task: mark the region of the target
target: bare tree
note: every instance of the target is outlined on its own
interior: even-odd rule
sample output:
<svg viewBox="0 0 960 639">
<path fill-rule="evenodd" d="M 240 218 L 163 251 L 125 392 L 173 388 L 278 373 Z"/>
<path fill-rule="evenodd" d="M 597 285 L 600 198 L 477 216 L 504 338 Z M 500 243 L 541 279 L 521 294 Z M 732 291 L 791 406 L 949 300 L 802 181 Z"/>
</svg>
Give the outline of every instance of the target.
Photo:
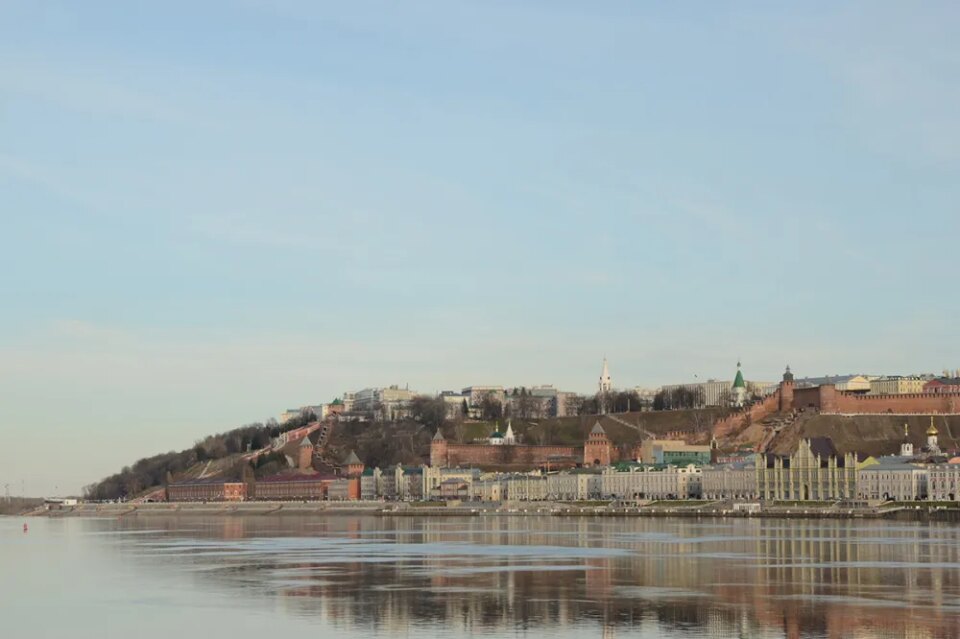
<svg viewBox="0 0 960 639">
<path fill-rule="evenodd" d="M 464 439 L 466 434 L 465 415 L 459 413 L 455 418 L 453 424 L 455 437 L 458 443 L 464 443 Z"/>
</svg>

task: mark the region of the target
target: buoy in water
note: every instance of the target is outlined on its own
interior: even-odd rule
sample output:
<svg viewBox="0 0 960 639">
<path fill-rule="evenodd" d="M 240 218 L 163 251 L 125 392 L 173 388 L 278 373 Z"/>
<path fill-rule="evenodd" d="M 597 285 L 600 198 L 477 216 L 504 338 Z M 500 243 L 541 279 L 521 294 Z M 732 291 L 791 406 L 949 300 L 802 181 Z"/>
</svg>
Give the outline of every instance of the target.
<svg viewBox="0 0 960 639">
<path fill-rule="evenodd" d="M 29 524 L 25 523 L 23 525 L 23 532 L 26 533 L 28 532 L 28 525 Z"/>
</svg>

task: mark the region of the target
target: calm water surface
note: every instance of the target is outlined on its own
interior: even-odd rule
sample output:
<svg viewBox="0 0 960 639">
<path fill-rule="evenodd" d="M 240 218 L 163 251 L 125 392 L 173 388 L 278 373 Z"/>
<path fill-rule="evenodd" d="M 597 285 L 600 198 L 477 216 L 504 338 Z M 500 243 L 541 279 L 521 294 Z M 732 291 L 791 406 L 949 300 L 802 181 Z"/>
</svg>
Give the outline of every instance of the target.
<svg viewBox="0 0 960 639">
<path fill-rule="evenodd" d="M 509 518 L 243 517 L 149 517 L 114 519 L 31 519 L 29 533 L 22 533 L 23 519 L 0 518 L 0 625 L 3 637 L 90 637 L 181 638 L 301 636 L 338 637 L 438 637 L 472 635 L 490 637 L 955 637 L 960 636 L 960 526 L 830 521 Z"/>
</svg>

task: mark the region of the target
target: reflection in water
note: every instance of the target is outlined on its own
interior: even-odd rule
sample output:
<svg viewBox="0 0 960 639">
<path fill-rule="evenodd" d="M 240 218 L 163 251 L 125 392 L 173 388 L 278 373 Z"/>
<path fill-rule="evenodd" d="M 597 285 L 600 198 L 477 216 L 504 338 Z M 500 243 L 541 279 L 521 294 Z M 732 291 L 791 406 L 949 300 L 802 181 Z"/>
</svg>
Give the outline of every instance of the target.
<svg viewBox="0 0 960 639">
<path fill-rule="evenodd" d="M 535 634 L 608 636 L 781 637 L 954 637 L 960 632 L 960 529 L 945 525 L 839 521 L 608 519 L 532 517 L 449 518 L 288 517 L 151 518 L 83 522 L 90 529 L 113 527 L 129 532 L 150 529 L 148 534 L 114 536 L 103 543 L 120 544 L 122 559 L 131 559 L 146 574 L 154 570 L 191 574 L 204 589 L 225 592 L 339 629 L 378 634 L 411 634 L 421 628 L 438 635 L 467 632 L 500 635 Z"/>
</svg>

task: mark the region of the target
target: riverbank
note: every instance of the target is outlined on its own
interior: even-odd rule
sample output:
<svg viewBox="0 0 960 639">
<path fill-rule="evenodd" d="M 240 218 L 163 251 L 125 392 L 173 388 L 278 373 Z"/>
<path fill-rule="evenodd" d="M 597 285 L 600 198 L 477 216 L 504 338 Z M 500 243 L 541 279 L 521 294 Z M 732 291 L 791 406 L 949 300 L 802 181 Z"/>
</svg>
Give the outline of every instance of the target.
<svg viewBox="0 0 960 639">
<path fill-rule="evenodd" d="M 48 510 L 38 509 L 28 514 L 34 516 L 61 517 L 98 517 L 111 518 L 169 516 L 355 516 L 411 517 L 434 516 L 477 517 L 555 516 L 560 517 L 656 517 L 822 519 L 882 519 L 898 521 L 947 521 L 960 522 L 960 508 L 918 504 L 891 505 L 874 508 L 840 508 L 835 506 L 769 505 L 756 512 L 737 511 L 722 504 L 688 505 L 659 503 L 636 507 L 589 506 L 555 503 L 470 503 L 454 505 L 377 502 L 243 502 L 232 503 L 85 504 Z"/>
</svg>

